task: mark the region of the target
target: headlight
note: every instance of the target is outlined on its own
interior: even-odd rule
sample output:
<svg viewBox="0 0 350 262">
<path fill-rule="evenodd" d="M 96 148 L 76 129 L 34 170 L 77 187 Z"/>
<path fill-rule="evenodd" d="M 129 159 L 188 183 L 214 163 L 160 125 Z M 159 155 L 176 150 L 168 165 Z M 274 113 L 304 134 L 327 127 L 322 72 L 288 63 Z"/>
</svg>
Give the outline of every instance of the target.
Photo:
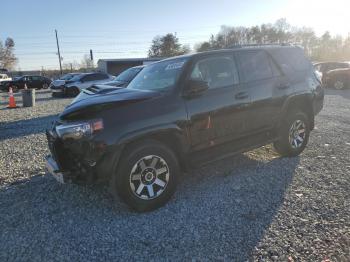
<svg viewBox="0 0 350 262">
<path fill-rule="evenodd" d="M 80 139 L 86 137 L 88 137 L 99 131 L 103 130 L 103 122 L 100 118 L 99 120 L 95 120 L 86 122 L 75 123 L 57 126 L 56 127 L 56 131 L 59 137 L 63 139 Z"/>
</svg>

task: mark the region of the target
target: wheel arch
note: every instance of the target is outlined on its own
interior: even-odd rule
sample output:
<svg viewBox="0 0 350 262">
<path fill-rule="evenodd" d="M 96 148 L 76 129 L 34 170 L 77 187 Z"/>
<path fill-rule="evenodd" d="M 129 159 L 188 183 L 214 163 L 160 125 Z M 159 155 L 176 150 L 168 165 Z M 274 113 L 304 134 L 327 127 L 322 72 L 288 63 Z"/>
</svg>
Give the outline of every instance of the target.
<svg viewBox="0 0 350 262">
<path fill-rule="evenodd" d="M 125 136 L 118 141 L 116 148 L 120 148 L 118 162 L 120 158 L 126 151 L 130 147 L 143 142 L 151 140 L 156 141 L 166 146 L 173 151 L 179 162 L 181 170 L 187 170 L 187 165 L 186 156 L 189 149 L 189 144 L 186 136 L 183 130 L 176 126 L 161 126 L 163 127 L 152 128 L 145 130 L 134 132 Z"/>
<path fill-rule="evenodd" d="M 285 103 L 282 110 L 282 119 L 289 114 L 292 110 L 297 109 L 305 113 L 307 116 L 310 122 L 310 130 L 313 130 L 315 125 L 313 103 L 312 95 L 310 94 L 304 94 L 300 95 L 297 95 L 289 98 Z"/>
</svg>

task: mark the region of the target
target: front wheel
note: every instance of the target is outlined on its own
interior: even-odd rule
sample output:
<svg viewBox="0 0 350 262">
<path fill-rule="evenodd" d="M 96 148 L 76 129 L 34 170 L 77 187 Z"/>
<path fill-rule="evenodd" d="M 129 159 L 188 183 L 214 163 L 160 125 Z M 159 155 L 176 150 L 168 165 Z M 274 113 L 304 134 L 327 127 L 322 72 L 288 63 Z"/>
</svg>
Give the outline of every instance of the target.
<svg viewBox="0 0 350 262">
<path fill-rule="evenodd" d="M 68 88 L 65 88 L 65 94 L 70 97 L 75 97 L 79 95 L 80 91 L 78 87 L 72 87 Z"/>
<path fill-rule="evenodd" d="M 166 146 L 156 141 L 151 140 L 136 144 L 127 149 L 121 158 L 116 173 L 112 175 L 111 184 L 112 191 L 116 197 L 118 194 L 128 205 L 137 211 L 142 212 L 150 211 L 158 208 L 166 204 L 175 191 L 179 174 L 179 167 L 177 159 L 173 152 Z"/>
<path fill-rule="evenodd" d="M 302 153 L 306 146 L 308 142 L 310 131 L 310 126 L 308 118 L 306 114 L 302 112 L 291 112 L 287 117 L 281 124 L 279 132 L 279 139 L 274 143 L 274 147 L 279 154 L 283 156 L 291 157 L 296 156 Z"/>
</svg>

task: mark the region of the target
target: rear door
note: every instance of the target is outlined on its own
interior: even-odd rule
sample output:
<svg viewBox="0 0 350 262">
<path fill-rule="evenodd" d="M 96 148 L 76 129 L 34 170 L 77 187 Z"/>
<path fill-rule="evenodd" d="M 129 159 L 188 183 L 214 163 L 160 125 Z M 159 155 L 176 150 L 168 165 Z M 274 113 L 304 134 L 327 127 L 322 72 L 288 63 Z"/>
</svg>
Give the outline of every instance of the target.
<svg viewBox="0 0 350 262">
<path fill-rule="evenodd" d="M 187 98 L 185 101 L 190 121 L 189 132 L 190 132 L 192 148 L 194 151 L 208 148 L 212 146 L 221 144 L 243 135 L 245 130 L 245 121 L 247 116 L 246 105 L 250 100 L 248 94 L 242 90 L 239 81 L 239 77 L 236 64 L 233 53 L 229 53 L 210 55 L 198 58 L 194 62 L 191 71 L 189 79 L 194 80 L 199 80 L 208 82 L 209 88 L 206 92 L 197 97 Z"/>
<path fill-rule="evenodd" d="M 33 87 L 31 88 L 35 88 L 37 89 L 42 88 L 42 84 L 41 77 L 39 76 L 33 76 L 31 77 L 32 81 L 32 85 Z"/>
<path fill-rule="evenodd" d="M 27 88 L 32 89 L 37 87 L 35 87 L 35 83 L 33 77 L 34 76 L 27 76 L 24 78 L 24 82 L 23 87 L 24 89 L 24 84 L 28 85 L 27 86 Z"/>
<path fill-rule="evenodd" d="M 247 122 L 247 131 L 249 135 L 264 132 L 273 128 L 277 123 L 283 103 L 286 97 L 287 91 L 285 91 L 291 87 L 288 82 L 278 67 L 267 52 L 263 50 L 256 50 L 252 51 L 242 51 L 238 53 L 241 74 L 242 74 L 244 81 L 244 86 L 248 91 L 251 98 L 251 104 L 249 109 L 250 113 Z"/>
</svg>

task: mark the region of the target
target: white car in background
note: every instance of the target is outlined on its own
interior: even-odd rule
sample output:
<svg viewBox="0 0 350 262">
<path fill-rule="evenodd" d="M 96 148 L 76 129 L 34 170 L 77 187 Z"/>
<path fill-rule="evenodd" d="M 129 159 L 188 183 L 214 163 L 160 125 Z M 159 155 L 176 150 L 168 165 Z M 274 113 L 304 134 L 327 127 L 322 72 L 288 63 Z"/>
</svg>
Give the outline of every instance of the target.
<svg viewBox="0 0 350 262">
<path fill-rule="evenodd" d="M 2 73 L 0 75 L 0 82 L 6 81 L 10 81 L 13 79 L 6 74 Z"/>
</svg>

